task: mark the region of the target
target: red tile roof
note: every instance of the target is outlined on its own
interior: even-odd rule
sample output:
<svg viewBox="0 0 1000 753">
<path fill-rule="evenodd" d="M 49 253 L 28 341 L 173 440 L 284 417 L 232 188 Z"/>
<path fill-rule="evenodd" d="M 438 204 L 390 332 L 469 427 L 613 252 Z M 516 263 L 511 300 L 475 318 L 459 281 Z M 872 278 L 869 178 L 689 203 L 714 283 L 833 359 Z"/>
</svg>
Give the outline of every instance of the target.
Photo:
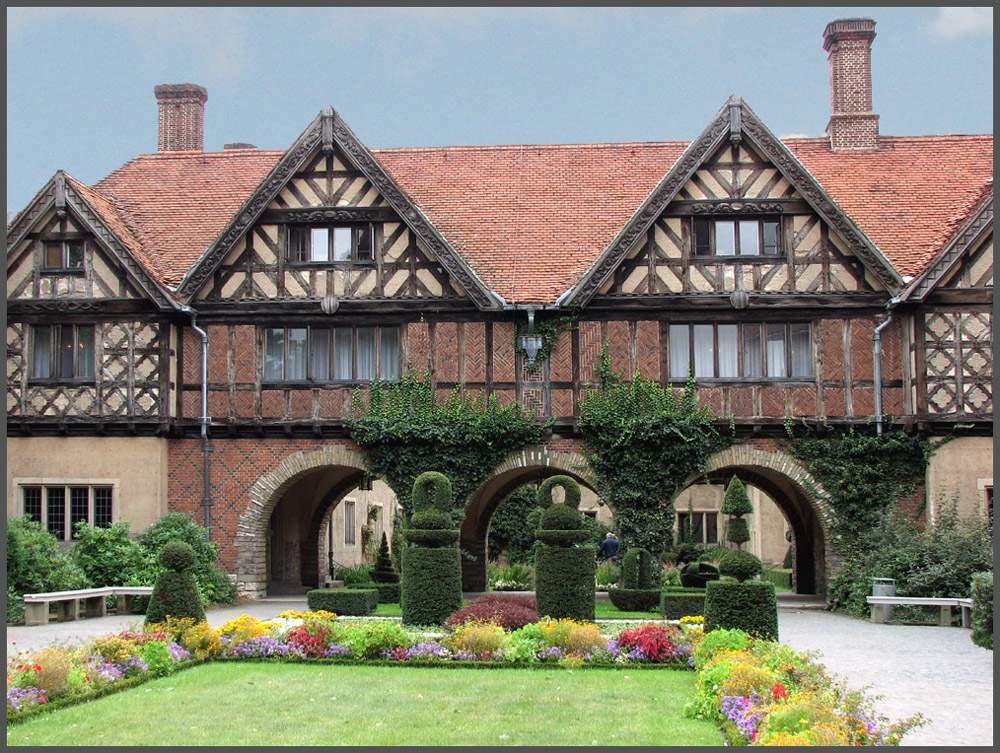
<svg viewBox="0 0 1000 753">
<path fill-rule="evenodd" d="M 482 280 L 510 303 L 552 303 L 588 269 L 689 145 L 685 142 L 376 149 L 371 152 Z M 993 177 L 992 136 L 880 137 L 878 151 L 833 153 L 826 138 L 786 139 L 784 143 L 904 276 L 918 274 L 954 232 Z M 126 244 L 141 243 L 137 256 L 161 282 L 174 287 L 208 248 L 284 153 L 246 148 L 214 153 L 182 152 L 141 155 L 93 186 L 105 199 L 99 211 L 133 237 Z"/>
</svg>

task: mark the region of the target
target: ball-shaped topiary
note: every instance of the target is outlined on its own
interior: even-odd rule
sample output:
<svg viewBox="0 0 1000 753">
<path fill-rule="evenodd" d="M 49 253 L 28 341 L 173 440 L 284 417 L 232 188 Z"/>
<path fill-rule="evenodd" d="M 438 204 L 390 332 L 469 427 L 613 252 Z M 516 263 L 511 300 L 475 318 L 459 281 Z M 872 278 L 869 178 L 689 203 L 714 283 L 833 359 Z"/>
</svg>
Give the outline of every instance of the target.
<svg viewBox="0 0 1000 753">
<path fill-rule="evenodd" d="M 732 577 L 741 583 L 763 573 L 763 566 L 761 560 L 751 553 L 738 550 L 731 550 L 722 557 L 719 563 L 720 574 Z"/>
<path fill-rule="evenodd" d="M 583 517 L 578 509 L 560 504 L 556 504 L 543 511 L 538 528 L 545 530 L 578 530 L 584 528 Z"/>
<path fill-rule="evenodd" d="M 410 519 L 410 528 L 415 529 L 432 529 L 437 530 L 450 529 L 454 527 L 450 514 L 435 508 L 429 508 L 414 512 Z"/>
<path fill-rule="evenodd" d="M 170 541 L 162 549 L 158 559 L 160 565 L 165 568 L 157 577 L 146 613 L 145 624 L 149 624 L 164 621 L 168 615 L 177 618 L 191 618 L 198 622 L 205 620 L 204 609 L 198 589 L 197 583 L 191 569 L 195 561 L 195 554 L 190 545 L 181 541 Z"/>
</svg>

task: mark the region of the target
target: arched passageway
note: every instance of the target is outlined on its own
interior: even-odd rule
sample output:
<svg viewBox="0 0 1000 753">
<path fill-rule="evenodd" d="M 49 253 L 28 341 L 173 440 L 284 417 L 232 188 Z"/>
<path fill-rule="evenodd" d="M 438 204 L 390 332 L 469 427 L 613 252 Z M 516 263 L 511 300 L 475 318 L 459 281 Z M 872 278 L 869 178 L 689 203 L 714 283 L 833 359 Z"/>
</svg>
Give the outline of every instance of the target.
<svg viewBox="0 0 1000 753">
<path fill-rule="evenodd" d="M 461 529 L 460 546 L 468 556 L 463 555 L 463 590 L 475 592 L 487 590 L 488 536 L 490 523 L 497 510 L 509 495 L 524 484 L 541 480 L 554 475 L 567 475 L 578 481 L 582 486 L 594 490 L 594 485 L 586 459 L 580 453 L 553 451 L 542 445 L 536 445 L 514 453 L 494 469 L 489 479 L 468 500 Z"/>
</svg>

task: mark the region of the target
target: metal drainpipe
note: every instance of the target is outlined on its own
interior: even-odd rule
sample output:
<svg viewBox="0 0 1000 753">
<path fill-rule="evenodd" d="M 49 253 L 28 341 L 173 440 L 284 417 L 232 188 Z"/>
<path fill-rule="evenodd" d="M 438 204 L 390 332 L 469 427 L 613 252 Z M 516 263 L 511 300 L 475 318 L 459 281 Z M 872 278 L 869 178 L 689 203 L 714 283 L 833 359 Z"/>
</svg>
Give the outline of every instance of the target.
<svg viewBox="0 0 1000 753">
<path fill-rule="evenodd" d="M 881 351 L 881 333 L 892 321 L 892 308 L 900 302 L 899 298 L 893 297 L 886 303 L 887 316 L 886 320 L 875 328 L 873 335 L 875 399 L 875 414 L 877 435 L 881 435 L 883 431 L 882 386 Z"/>
<path fill-rule="evenodd" d="M 210 459 L 211 447 L 208 437 L 208 427 L 211 420 L 208 415 L 207 400 L 207 378 L 208 344 L 209 340 L 207 332 L 197 325 L 197 312 L 189 306 L 183 306 L 182 310 L 191 316 L 191 327 L 200 334 L 202 341 L 202 363 L 201 376 L 202 414 L 199 420 L 203 449 L 203 471 L 204 487 L 202 504 L 204 516 L 204 525 L 206 529 L 206 538 L 210 541 L 210 530 L 211 520 L 210 509 L 213 504 L 211 497 L 210 484 Z"/>
</svg>

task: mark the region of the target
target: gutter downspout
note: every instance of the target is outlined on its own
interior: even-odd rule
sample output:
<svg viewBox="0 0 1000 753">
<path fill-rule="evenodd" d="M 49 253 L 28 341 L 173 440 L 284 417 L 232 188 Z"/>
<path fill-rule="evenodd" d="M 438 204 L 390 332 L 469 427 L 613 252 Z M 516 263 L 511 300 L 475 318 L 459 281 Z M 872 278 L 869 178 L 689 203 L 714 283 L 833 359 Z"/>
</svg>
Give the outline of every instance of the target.
<svg viewBox="0 0 1000 753">
<path fill-rule="evenodd" d="M 892 297 L 886 304 L 887 317 L 885 321 L 876 327 L 873 334 L 874 375 L 875 401 L 875 414 L 877 435 L 882 435 L 883 431 L 882 386 L 881 351 L 881 332 L 893 321 L 892 310 L 901 300 L 897 297 Z"/>
<path fill-rule="evenodd" d="M 186 305 L 180 309 L 191 316 L 191 327 L 201 335 L 202 345 L 201 390 L 202 400 L 202 414 L 199 420 L 203 451 L 203 471 L 204 487 L 202 505 L 204 516 L 204 525 L 206 529 L 206 538 L 210 541 L 210 532 L 211 518 L 210 509 L 213 504 L 211 497 L 210 476 L 211 472 L 210 459 L 211 447 L 208 437 L 208 429 L 211 419 L 208 415 L 207 398 L 207 378 L 208 346 L 209 340 L 207 332 L 197 325 L 197 311 Z"/>
</svg>

